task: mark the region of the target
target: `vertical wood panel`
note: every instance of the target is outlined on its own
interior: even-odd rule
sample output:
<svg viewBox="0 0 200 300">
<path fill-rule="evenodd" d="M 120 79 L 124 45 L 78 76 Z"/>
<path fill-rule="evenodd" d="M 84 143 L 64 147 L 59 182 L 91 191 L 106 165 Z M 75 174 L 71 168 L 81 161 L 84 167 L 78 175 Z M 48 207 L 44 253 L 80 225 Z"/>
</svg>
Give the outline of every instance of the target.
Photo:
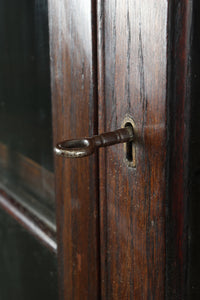
<svg viewBox="0 0 200 300">
<path fill-rule="evenodd" d="M 97 129 L 96 104 L 96 99 L 97 89 L 96 82 L 95 49 L 96 45 L 94 20 L 96 15 L 95 10 L 95 1 L 89 0 L 49 0 L 50 53 L 51 61 L 52 96 L 53 107 L 54 143 L 61 140 L 84 136 L 93 135 Z M 93 156 L 89 158 L 77 159 L 69 159 L 55 158 L 56 171 L 57 213 L 58 243 L 59 270 L 60 276 L 61 299 L 99 299 L 99 289 L 98 242 L 99 238 L 98 225 L 98 194 L 97 157 Z"/>
<path fill-rule="evenodd" d="M 189 216 L 189 201 L 191 201 L 188 188 L 190 181 L 188 170 L 189 166 L 189 139 L 190 131 L 191 77 L 191 49 L 192 45 L 191 41 L 192 27 L 192 12 L 193 0 L 177 0 L 170 3 L 169 16 L 169 40 L 168 85 L 168 116 L 169 132 L 168 163 L 169 167 L 168 172 L 168 195 L 167 236 L 167 276 L 166 289 L 167 299 L 191 299 L 187 297 L 188 269 L 188 239 L 190 239 L 188 234 Z"/>
<path fill-rule="evenodd" d="M 188 206 L 189 224 L 188 233 L 189 239 L 188 244 L 188 299 L 196 300 L 200 299 L 200 276 L 199 272 L 200 268 L 200 224 L 199 220 L 200 206 L 200 142 L 199 134 L 200 124 L 200 107 L 199 103 L 200 95 L 200 37 L 199 33 L 200 23 L 200 2 L 194 0 L 192 11 L 192 31 L 190 35 L 190 44 L 191 48 L 189 57 L 191 57 L 191 65 L 190 69 L 191 73 L 191 95 L 190 111 L 191 121 L 190 125 L 189 162 L 189 172 L 188 176 L 189 182 L 189 197 Z"/>
<path fill-rule="evenodd" d="M 164 299 L 165 289 L 165 205 L 166 147 L 166 123 L 167 39 L 167 24 L 168 4 L 166 0 L 157 1 L 153 0 L 137 0 L 129 1 L 112 0 L 108 1 L 99 1 L 98 10 L 99 98 L 99 131 L 108 131 L 119 128 L 126 115 L 131 116 L 136 124 L 137 131 L 136 168 L 129 168 L 124 161 L 124 147 L 120 145 L 100 150 L 100 193 L 101 215 L 101 267 L 102 299 Z"/>
</svg>

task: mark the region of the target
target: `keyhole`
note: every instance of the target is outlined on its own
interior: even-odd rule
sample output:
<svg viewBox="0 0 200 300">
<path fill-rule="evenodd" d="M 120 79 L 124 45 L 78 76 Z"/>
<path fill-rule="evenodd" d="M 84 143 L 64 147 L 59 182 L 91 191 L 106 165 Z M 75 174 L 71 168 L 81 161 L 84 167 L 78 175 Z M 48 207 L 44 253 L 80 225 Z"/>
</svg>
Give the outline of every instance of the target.
<svg viewBox="0 0 200 300">
<path fill-rule="evenodd" d="M 124 152 L 126 164 L 130 167 L 136 168 L 136 143 L 134 139 L 134 141 L 128 142 L 124 145 Z M 126 117 L 122 125 L 124 127 L 131 127 L 134 133 L 135 131 L 135 126 L 134 122 L 131 117 Z"/>
<path fill-rule="evenodd" d="M 128 162 L 132 163 L 133 161 L 133 148 L 132 150 L 133 146 L 133 142 L 127 142 L 126 145 L 126 158 Z M 133 131 L 133 127 L 131 123 L 127 122 L 125 125 L 125 127 L 131 127 Z"/>
</svg>

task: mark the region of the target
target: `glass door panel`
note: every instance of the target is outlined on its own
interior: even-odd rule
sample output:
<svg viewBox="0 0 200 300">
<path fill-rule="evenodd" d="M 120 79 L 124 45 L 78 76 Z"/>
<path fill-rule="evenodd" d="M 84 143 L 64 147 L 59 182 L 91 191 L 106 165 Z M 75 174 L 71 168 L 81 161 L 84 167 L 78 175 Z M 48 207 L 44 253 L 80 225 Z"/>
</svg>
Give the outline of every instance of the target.
<svg viewBox="0 0 200 300">
<path fill-rule="evenodd" d="M 0 53 L 0 62 L 1 66 L 0 77 L 0 187 L 5 190 L 16 199 L 21 202 L 46 222 L 53 228 L 55 228 L 54 181 L 54 172 L 52 146 L 52 129 L 51 106 L 50 81 L 49 52 L 48 19 L 48 9 L 47 0 L 24 0 L 18 1 L 6 0 L 0 2 L 0 38 L 1 42 Z"/>
</svg>

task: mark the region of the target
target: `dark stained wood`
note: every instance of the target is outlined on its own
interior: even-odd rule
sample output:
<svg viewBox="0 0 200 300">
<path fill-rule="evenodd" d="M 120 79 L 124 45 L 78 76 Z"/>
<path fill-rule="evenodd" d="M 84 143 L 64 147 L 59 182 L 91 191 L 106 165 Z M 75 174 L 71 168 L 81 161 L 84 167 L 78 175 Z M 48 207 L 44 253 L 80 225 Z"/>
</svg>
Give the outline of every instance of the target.
<svg viewBox="0 0 200 300">
<path fill-rule="evenodd" d="M 34 215 L 27 209 L 8 195 L 7 195 L 5 191 L 1 190 L 0 191 L 0 207 L 4 209 L 9 215 L 17 221 L 26 229 L 33 235 L 44 245 L 52 251 L 52 252 L 57 253 L 56 234 L 54 231 L 50 230 L 50 228 L 46 226 L 43 222 Z"/>
<path fill-rule="evenodd" d="M 165 184 L 166 170 L 166 102 L 167 66 L 167 27 L 168 5 L 167 1 L 148 0 L 142 1 L 138 0 L 128 1 L 112 0 L 108 1 L 98 1 L 98 29 L 99 97 L 99 132 L 110 131 L 120 127 L 124 118 L 128 115 L 132 117 L 136 125 L 138 139 L 136 147 L 136 168 L 128 167 L 124 161 L 124 147 L 119 145 L 100 150 L 100 179 L 101 233 L 101 271 L 102 299 L 164 299 L 165 293 L 165 211 L 166 189 Z"/>
<path fill-rule="evenodd" d="M 191 63 L 191 93 L 190 100 L 191 98 L 190 113 L 190 127 L 189 160 L 189 175 L 188 173 L 189 189 L 188 207 L 189 223 L 188 234 L 189 238 L 188 243 L 188 285 L 187 283 L 188 291 L 188 299 L 196 300 L 200 299 L 200 254 L 200 221 L 199 223 L 200 208 L 200 137 L 199 133 L 200 129 L 200 107 L 199 103 L 200 95 L 200 37 L 199 33 L 200 25 L 200 1 L 193 1 L 192 18 L 192 26 L 190 43 L 191 49 L 190 53 Z"/>
<path fill-rule="evenodd" d="M 97 133 L 97 110 L 96 55 L 95 19 L 96 19 L 95 1 L 87 0 L 60 0 L 49 0 L 50 55 L 51 61 L 51 70 L 53 118 L 54 144 L 65 139 L 87 136 Z M 64 159 L 59 157 L 55 158 L 56 172 L 57 216 L 58 248 L 60 283 L 60 299 L 99 299 L 100 295 L 99 282 L 99 249 L 98 208 L 98 165 L 96 155 L 88 158 L 78 159 Z"/>
<path fill-rule="evenodd" d="M 191 299 L 187 297 L 188 269 L 188 225 L 189 217 L 188 205 L 189 197 L 188 184 L 190 180 L 189 175 L 189 135 L 191 83 L 191 45 L 192 11 L 193 1 L 185 0 L 171 1 L 169 12 L 169 31 L 168 88 L 168 123 L 169 127 L 168 142 L 168 155 L 167 159 L 168 163 L 168 194 L 167 201 L 168 205 L 167 214 L 167 232 L 166 236 L 167 240 L 167 265 L 166 292 L 168 299 Z"/>
</svg>

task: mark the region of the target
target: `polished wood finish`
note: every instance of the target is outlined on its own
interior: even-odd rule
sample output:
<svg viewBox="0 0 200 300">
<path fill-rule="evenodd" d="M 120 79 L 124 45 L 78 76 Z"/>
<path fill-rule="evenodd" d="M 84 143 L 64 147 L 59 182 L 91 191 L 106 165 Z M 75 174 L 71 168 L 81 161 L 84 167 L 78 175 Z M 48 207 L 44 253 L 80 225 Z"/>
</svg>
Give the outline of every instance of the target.
<svg viewBox="0 0 200 300">
<path fill-rule="evenodd" d="M 52 230 L 43 222 L 17 201 L 11 197 L 4 191 L 0 189 L 0 207 L 4 210 L 14 219 L 19 223 L 30 233 L 34 236 L 44 245 L 52 251 L 52 252 L 57 253 L 56 233 Z"/>
<path fill-rule="evenodd" d="M 187 274 L 188 281 L 187 285 L 188 289 L 188 299 L 196 300 L 200 299 L 200 272 L 199 274 L 200 266 L 200 224 L 199 220 L 200 208 L 200 142 L 199 134 L 200 126 L 200 107 L 199 103 L 200 95 L 200 37 L 199 33 L 200 23 L 200 1 L 194 1 L 192 11 L 192 28 L 190 32 L 190 42 L 189 44 L 191 48 L 190 52 L 191 64 L 190 68 L 191 72 L 190 78 L 191 80 L 191 93 L 190 97 L 191 101 L 190 108 L 190 126 L 189 161 L 188 168 L 189 166 L 188 179 L 189 183 L 188 212 L 189 217 L 188 236 L 188 262 Z"/>
<path fill-rule="evenodd" d="M 189 189 L 189 183 L 191 180 L 189 177 L 189 150 L 190 122 L 191 118 L 190 114 L 191 96 L 191 55 L 192 19 L 193 1 L 185 0 L 177 0 L 170 3 L 169 16 L 169 47 L 168 51 L 169 55 L 168 64 L 168 153 L 167 161 L 168 167 L 168 174 L 167 221 L 167 230 L 166 234 L 167 248 L 166 294 L 169 299 L 197 299 L 193 297 L 191 298 L 187 295 L 188 281 L 188 270 L 189 265 L 188 256 L 188 248 L 189 234 L 188 230 L 189 222 L 189 204 L 190 200 Z M 197 201 L 197 198 L 192 201 Z"/>
<path fill-rule="evenodd" d="M 165 184 L 166 174 L 166 101 L 167 67 L 167 27 L 168 5 L 167 1 L 147 0 L 119 1 L 98 1 L 98 39 L 99 89 L 100 93 L 99 110 L 99 131 L 110 131 L 120 127 L 124 119 L 128 115 L 133 118 L 136 125 L 137 140 L 136 147 L 136 168 L 128 167 L 124 160 L 124 148 L 120 145 L 100 150 L 100 179 L 101 233 L 101 269 L 102 299 L 164 299 L 165 291 L 165 212 L 166 190 Z"/>
<path fill-rule="evenodd" d="M 189 198 L 196 199 L 189 186 L 191 170 L 198 161 L 197 154 L 195 159 L 191 158 L 195 151 L 189 143 L 190 136 L 196 138 L 195 121 L 192 125 L 192 135 L 190 131 L 191 113 L 190 98 L 194 93 L 193 75 L 197 74 L 195 67 L 191 67 L 193 1 L 185 0 L 165 1 L 147 0 L 141 1 L 97 0 L 97 15 L 95 1 L 49 0 L 52 89 L 54 129 L 54 144 L 59 141 L 111 131 L 121 127 L 126 118 L 132 118 L 137 136 L 135 151 L 135 164 L 126 163 L 124 147 L 119 145 L 99 150 L 99 162 L 97 156 L 75 160 L 67 160 L 56 158 L 56 175 L 58 246 L 61 299 L 182 299 L 198 299 L 198 281 L 192 271 L 190 263 L 196 264 L 189 255 L 195 251 L 194 237 L 189 236 L 198 226 L 193 220 L 195 204 L 190 203 Z M 197 282 L 195 294 L 192 284 Z M 97 223 L 100 218 L 100 229 Z M 98 206 L 98 192 L 100 201 Z M 192 177 L 191 182 L 196 182 Z"/>
<path fill-rule="evenodd" d="M 65 139 L 76 138 L 84 136 L 90 136 L 97 133 L 97 112 L 96 53 L 96 16 L 95 1 L 84 0 L 49 0 L 50 55 L 51 63 L 51 70 L 53 118 L 54 144 Z M 57 215 L 58 245 L 59 270 L 60 274 L 60 299 L 99 299 L 99 249 L 98 208 L 98 165 L 96 155 L 92 157 L 74 160 L 60 157 L 55 158 L 56 173 Z"/>
</svg>

